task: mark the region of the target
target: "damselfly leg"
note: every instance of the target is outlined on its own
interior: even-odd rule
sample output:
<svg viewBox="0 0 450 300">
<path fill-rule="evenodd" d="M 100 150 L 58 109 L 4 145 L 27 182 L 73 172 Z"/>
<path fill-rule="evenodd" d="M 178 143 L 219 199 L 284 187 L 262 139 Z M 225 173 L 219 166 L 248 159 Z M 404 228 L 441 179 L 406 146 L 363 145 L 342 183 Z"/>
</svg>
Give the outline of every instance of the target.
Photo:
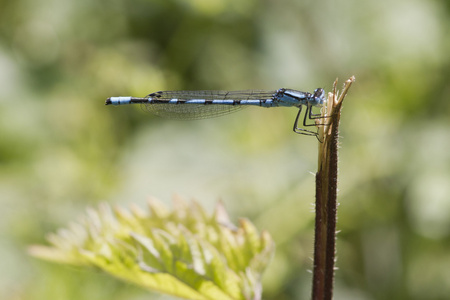
<svg viewBox="0 0 450 300">
<path fill-rule="evenodd" d="M 328 124 L 326 124 L 320 123 L 322 124 L 317 124 L 314 120 L 321 119 L 325 119 L 329 117 L 330 116 L 323 116 L 320 114 L 313 114 L 312 111 L 312 105 L 307 105 L 303 120 L 303 127 L 316 126 L 323 126 Z M 299 110 L 294 123 L 293 130 L 296 133 L 304 135 L 312 136 L 316 136 L 320 143 L 321 142 L 318 136 L 318 132 L 316 131 L 312 131 L 298 126 L 298 122 L 302 111 L 302 106 L 298 106 Z M 311 120 L 315 122 L 313 123 L 307 124 L 307 120 Z"/>
</svg>

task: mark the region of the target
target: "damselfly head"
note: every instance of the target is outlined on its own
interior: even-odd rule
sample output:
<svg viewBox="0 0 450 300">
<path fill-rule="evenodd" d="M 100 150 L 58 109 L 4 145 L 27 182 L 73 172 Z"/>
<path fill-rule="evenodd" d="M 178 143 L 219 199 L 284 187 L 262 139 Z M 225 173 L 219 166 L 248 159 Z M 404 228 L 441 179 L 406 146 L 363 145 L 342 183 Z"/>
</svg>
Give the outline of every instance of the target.
<svg viewBox="0 0 450 300">
<path fill-rule="evenodd" d="M 323 105 L 326 101 L 326 97 L 324 89 L 321 88 L 317 88 L 314 92 L 314 93 L 313 97 L 315 102 L 320 106 Z"/>
</svg>

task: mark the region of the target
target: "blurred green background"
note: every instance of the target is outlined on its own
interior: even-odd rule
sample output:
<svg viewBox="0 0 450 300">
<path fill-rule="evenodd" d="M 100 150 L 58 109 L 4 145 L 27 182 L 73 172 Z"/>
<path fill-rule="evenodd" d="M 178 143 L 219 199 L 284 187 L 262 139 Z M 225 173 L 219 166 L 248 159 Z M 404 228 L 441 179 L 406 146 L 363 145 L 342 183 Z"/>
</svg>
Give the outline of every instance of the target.
<svg viewBox="0 0 450 300">
<path fill-rule="evenodd" d="M 312 264 L 314 181 L 317 159 L 317 139 L 294 134 L 291 129 L 296 109 L 250 109 L 220 118 L 197 121 L 177 121 L 161 119 L 144 113 L 139 107 L 104 107 L 104 100 L 111 96 L 141 96 L 160 90 L 195 89 L 276 89 L 283 87 L 309 91 L 321 86 L 329 91 L 336 76 L 343 82 L 353 74 L 357 80 L 345 101 L 341 125 L 340 176 L 337 257 L 335 299 L 449 299 L 450 286 L 450 3 L 443 0 L 344 1 L 246 0 L 114 0 L 110 1 L 66 0 L 2 0 L 0 8 L 0 299 L 174 299 L 145 291 L 96 272 L 81 270 L 40 261 L 25 254 L 27 245 L 45 242 L 45 234 L 65 226 L 84 212 L 85 208 L 103 202 L 126 206 L 135 203 L 143 207 L 150 194 L 168 203 L 173 193 L 196 199 L 210 210 L 220 197 L 234 218 L 245 216 L 271 233 L 277 243 L 277 253 L 264 279 L 264 299 L 309 299 Z"/>
</svg>

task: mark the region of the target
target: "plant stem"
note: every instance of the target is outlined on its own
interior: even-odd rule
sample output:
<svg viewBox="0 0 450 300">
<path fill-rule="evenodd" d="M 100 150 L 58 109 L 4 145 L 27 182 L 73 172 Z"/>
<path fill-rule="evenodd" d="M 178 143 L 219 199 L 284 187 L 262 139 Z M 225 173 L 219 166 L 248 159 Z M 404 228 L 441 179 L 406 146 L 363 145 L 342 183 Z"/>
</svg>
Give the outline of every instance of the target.
<svg viewBox="0 0 450 300">
<path fill-rule="evenodd" d="M 336 245 L 335 247 L 336 235 L 337 205 L 337 186 L 338 164 L 338 143 L 339 125 L 342 103 L 350 86 L 356 79 L 352 76 L 345 84 L 342 93 L 338 99 L 338 92 L 336 88 L 337 80 L 334 83 L 333 93 L 329 95 L 327 108 L 322 114 L 327 118 L 319 120 L 328 120 L 327 125 L 320 127 L 319 136 L 323 142 L 319 145 L 319 158 L 318 171 L 316 174 L 316 209 L 313 276 L 312 300 L 331 300 L 333 295 L 334 271 Z"/>
</svg>

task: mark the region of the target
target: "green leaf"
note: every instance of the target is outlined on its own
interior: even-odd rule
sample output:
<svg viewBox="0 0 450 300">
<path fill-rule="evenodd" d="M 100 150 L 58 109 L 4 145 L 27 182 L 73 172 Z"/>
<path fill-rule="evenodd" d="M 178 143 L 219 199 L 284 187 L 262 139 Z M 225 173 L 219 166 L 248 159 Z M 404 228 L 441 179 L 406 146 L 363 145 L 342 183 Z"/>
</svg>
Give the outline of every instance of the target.
<svg viewBox="0 0 450 300">
<path fill-rule="evenodd" d="M 225 209 L 221 203 L 217 205 L 214 213 L 209 216 L 197 202 L 187 203 L 177 198 L 172 211 L 155 199 L 150 199 L 148 212 L 136 207 L 126 210 L 122 208 L 111 209 L 109 205 L 103 204 L 97 209 L 88 209 L 86 215 L 79 222 L 48 236 L 51 246 L 30 246 L 30 253 L 40 258 L 60 263 L 98 268 L 116 277 L 146 288 L 188 299 L 209 300 L 236 300 L 261 299 L 261 276 L 274 252 L 274 243 L 267 231 L 260 233 L 249 220 L 241 219 L 238 228 L 231 223 Z"/>
</svg>

